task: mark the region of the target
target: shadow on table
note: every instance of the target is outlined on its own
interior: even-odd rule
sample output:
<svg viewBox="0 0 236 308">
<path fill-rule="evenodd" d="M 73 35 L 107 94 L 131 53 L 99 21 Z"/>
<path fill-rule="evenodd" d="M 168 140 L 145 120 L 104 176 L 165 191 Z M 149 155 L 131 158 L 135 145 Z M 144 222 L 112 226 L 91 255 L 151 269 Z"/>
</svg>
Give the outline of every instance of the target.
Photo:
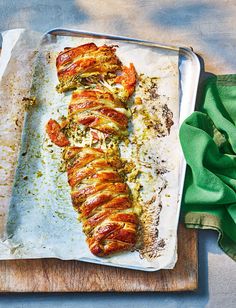
<svg viewBox="0 0 236 308">
<path fill-rule="evenodd" d="M 205 65 L 204 60 L 199 54 L 198 57 L 200 64 L 201 69 L 200 73 L 198 89 L 197 94 L 195 110 L 200 110 L 201 106 L 203 102 L 203 92 L 206 81 L 209 77 L 211 77 L 216 76 L 213 74 L 205 71 Z"/>
</svg>

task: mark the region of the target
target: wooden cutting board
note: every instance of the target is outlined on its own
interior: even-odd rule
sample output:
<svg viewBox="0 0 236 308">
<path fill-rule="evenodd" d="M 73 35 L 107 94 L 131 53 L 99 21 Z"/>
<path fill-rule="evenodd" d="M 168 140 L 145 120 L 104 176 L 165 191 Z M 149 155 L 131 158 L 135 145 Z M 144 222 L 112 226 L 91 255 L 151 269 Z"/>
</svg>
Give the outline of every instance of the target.
<svg viewBox="0 0 236 308">
<path fill-rule="evenodd" d="M 92 264 L 75 261 L 63 261 L 55 259 L 17 260 L 0 261 L 0 291 L 3 292 L 108 292 L 112 291 L 119 292 L 167 291 L 190 291 L 197 289 L 198 264 L 197 251 L 197 232 L 194 230 L 187 229 L 181 224 L 178 231 L 178 262 L 173 270 L 163 270 L 156 272 L 145 272 L 123 269 Z"/>
</svg>

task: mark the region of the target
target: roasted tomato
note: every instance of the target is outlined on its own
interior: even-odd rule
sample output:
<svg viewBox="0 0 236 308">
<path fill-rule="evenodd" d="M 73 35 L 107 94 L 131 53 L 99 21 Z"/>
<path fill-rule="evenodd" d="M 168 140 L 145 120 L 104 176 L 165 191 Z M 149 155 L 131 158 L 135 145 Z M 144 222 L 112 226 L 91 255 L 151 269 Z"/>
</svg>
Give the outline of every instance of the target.
<svg viewBox="0 0 236 308">
<path fill-rule="evenodd" d="M 135 88 L 136 80 L 136 71 L 134 66 L 131 62 L 129 67 L 123 66 L 122 69 L 122 73 L 121 75 L 116 77 L 115 81 L 116 83 L 120 83 L 124 88 L 124 91 L 127 92 L 128 96 L 131 96 L 133 93 Z"/>
<path fill-rule="evenodd" d="M 61 147 L 64 147 L 69 145 L 70 143 L 66 136 L 65 135 L 62 131 L 62 129 L 59 123 L 56 121 L 52 119 L 50 119 L 47 124 L 46 127 L 46 131 L 51 141 L 55 144 Z"/>
</svg>

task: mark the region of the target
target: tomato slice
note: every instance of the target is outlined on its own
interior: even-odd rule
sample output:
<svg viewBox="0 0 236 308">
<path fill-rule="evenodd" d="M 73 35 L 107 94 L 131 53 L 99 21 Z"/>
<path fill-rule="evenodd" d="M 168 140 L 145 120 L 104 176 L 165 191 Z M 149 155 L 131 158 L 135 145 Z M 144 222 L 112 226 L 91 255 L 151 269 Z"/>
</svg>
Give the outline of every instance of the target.
<svg viewBox="0 0 236 308">
<path fill-rule="evenodd" d="M 65 135 L 61 130 L 62 129 L 59 123 L 56 121 L 52 119 L 50 119 L 47 124 L 46 127 L 46 131 L 51 141 L 55 144 L 61 147 L 64 147 L 69 145 L 70 143 L 66 136 Z"/>
</svg>

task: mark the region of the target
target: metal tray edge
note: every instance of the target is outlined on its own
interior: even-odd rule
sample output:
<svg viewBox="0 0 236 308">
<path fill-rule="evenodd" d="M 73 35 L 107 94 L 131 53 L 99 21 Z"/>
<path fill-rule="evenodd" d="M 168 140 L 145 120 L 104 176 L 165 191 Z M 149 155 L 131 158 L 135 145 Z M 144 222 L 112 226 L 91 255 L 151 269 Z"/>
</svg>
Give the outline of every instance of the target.
<svg viewBox="0 0 236 308">
<path fill-rule="evenodd" d="M 143 44 L 146 45 L 153 46 L 165 49 L 173 50 L 178 51 L 180 47 L 172 45 L 167 45 L 156 42 L 149 41 L 133 38 L 122 36 L 114 35 L 103 33 L 99 33 L 81 30 L 74 29 L 60 28 L 53 28 L 45 33 L 43 36 L 50 35 L 72 36 L 77 36 L 99 38 L 117 39 L 117 40 Z"/>
</svg>

